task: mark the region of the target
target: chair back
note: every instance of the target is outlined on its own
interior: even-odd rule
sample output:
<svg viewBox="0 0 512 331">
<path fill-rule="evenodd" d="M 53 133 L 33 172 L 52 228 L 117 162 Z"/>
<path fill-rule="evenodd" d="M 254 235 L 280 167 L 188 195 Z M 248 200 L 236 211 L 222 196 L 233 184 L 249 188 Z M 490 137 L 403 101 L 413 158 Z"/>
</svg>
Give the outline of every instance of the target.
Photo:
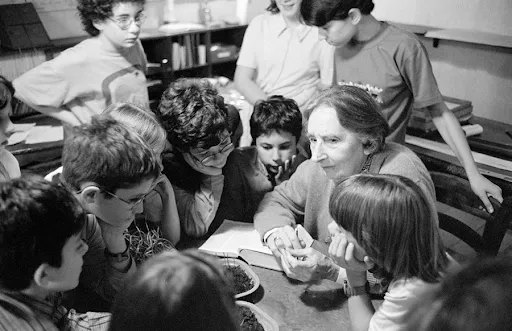
<svg viewBox="0 0 512 331">
<path fill-rule="evenodd" d="M 450 174 L 434 171 L 430 172 L 436 191 L 436 197 L 437 201 L 482 219 L 485 221 L 483 233 L 481 234 L 460 219 L 460 213 L 450 213 L 450 211 L 442 211 L 438 210 L 440 228 L 452 234 L 466 243 L 470 246 L 479 254 L 497 255 L 498 251 L 509 224 L 512 220 L 512 197 L 506 197 L 501 204 L 492 197 L 490 199 L 494 209 L 492 214 L 488 213 L 479 198 L 472 190 L 469 181 L 460 177 Z"/>
</svg>

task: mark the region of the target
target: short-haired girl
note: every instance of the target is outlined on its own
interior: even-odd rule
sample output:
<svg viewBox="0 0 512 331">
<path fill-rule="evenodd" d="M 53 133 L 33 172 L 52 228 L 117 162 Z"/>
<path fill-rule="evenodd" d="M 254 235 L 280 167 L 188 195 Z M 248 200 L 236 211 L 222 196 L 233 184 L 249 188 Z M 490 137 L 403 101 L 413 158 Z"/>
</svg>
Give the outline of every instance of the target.
<svg viewBox="0 0 512 331">
<path fill-rule="evenodd" d="M 448 264 L 448 259 L 438 229 L 434 214 L 421 189 L 410 179 L 395 175 L 379 175 L 361 174 L 346 178 L 334 188 L 329 203 L 330 214 L 334 221 L 329 227 L 333 239 L 329 248 L 329 254 L 336 263 L 346 269 L 347 281 L 345 288 L 353 330 L 401 330 L 405 328 L 405 316 L 414 302 L 439 282 Z M 390 283 L 381 306 L 376 312 L 368 294 L 367 269 L 386 278 Z"/>
</svg>

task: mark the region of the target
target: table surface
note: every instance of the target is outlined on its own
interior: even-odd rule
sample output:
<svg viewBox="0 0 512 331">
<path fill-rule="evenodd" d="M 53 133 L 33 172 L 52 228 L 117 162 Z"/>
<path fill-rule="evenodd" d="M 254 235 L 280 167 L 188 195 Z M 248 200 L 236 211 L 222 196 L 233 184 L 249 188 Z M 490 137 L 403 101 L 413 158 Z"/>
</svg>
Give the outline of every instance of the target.
<svg viewBox="0 0 512 331">
<path fill-rule="evenodd" d="M 261 286 L 246 300 L 254 303 L 277 322 L 281 331 L 316 330 L 314 331 L 351 330 L 351 324 L 349 316 L 347 300 L 340 285 L 329 281 L 324 281 L 317 285 L 310 285 L 287 278 L 284 273 L 255 266 L 251 266 L 260 279 Z M 378 306 L 383 300 L 373 300 L 374 306 Z"/>
</svg>

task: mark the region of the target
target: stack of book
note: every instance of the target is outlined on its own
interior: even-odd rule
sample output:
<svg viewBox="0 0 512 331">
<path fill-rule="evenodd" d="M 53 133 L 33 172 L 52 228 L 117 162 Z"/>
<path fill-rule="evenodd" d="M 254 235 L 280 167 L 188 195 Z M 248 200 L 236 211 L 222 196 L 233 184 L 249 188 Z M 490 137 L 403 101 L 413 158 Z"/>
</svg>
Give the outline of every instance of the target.
<svg viewBox="0 0 512 331">
<path fill-rule="evenodd" d="M 461 123 L 469 120 L 473 115 L 472 113 L 473 109 L 472 103 L 469 101 L 443 96 L 444 101 L 447 106 Z M 408 127 L 426 132 L 436 131 L 436 129 L 431 116 L 427 109 L 421 108 L 423 109 L 413 109 L 411 117 L 408 124 Z"/>
<path fill-rule="evenodd" d="M 172 43 L 172 69 L 175 70 L 191 68 L 206 65 L 206 46 L 200 42 L 200 34 L 191 34 L 178 37 L 176 41 Z"/>
</svg>

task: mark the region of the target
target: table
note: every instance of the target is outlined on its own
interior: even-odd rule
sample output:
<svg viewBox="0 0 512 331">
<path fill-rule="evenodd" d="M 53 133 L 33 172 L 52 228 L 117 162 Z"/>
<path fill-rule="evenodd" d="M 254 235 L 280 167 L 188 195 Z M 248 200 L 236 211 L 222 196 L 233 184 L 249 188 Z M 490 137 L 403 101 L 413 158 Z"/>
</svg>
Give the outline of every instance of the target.
<svg viewBox="0 0 512 331">
<path fill-rule="evenodd" d="M 281 331 L 306 331 L 313 330 L 318 331 L 351 330 L 351 324 L 349 316 L 347 300 L 340 285 L 334 283 L 327 280 L 318 285 L 309 286 L 303 283 L 287 278 L 284 273 L 255 266 L 251 266 L 260 279 L 261 285 L 247 300 L 253 302 L 277 322 Z M 379 306 L 382 300 L 372 300 L 375 307 Z"/>
</svg>

